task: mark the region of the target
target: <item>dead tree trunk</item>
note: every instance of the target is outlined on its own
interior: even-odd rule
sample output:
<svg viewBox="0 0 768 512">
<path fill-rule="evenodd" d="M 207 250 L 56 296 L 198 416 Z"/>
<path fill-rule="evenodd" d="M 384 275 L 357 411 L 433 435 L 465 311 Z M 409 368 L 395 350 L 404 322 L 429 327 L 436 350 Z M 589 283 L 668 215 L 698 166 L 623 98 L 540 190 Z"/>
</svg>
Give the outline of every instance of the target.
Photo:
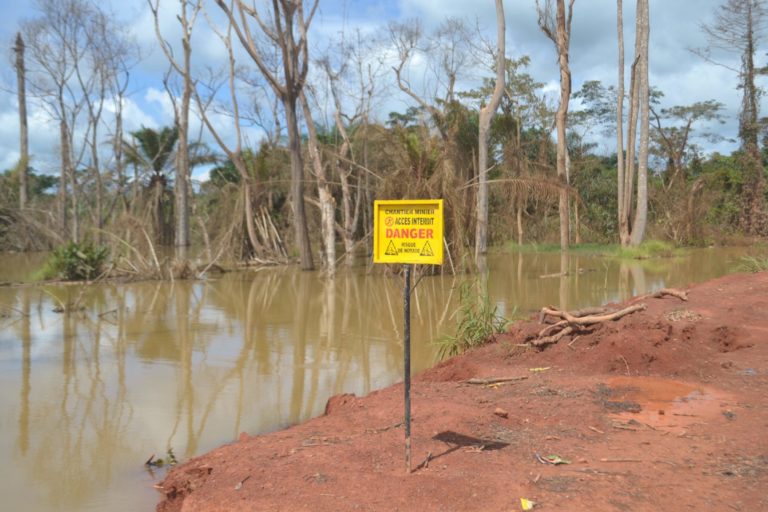
<svg viewBox="0 0 768 512">
<path fill-rule="evenodd" d="M 27 207 L 28 195 L 28 186 L 27 182 L 29 161 L 28 136 L 28 123 L 26 105 L 26 86 L 25 73 L 24 52 L 25 48 L 21 33 L 17 33 L 14 50 L 16 54 L 16 60 L 15 64 L 17 77 L 17 86 L 20 135 L 20 157 L 18 165 L 19 179 L 19 206 L 22 210 Z"/>
<path fill-rule="evenodd" d="M 335 203 L 327 177 L 326 169 L 323 164 L 319 149 L 318 139 L 311 111 L 305 94 L 301 92 L 299 100 L 301 104 L 308 133 L 308 149 L 311 167 L 317 181 L 320 212 L 321 235 L 323 242 L 323 266 L 329 276 L 333 276 L 335 272 L 336 253 L 335 248 Z"/>
<path fill-rule="evenodd" d="M 543 9 L 537 0 L 538 21 L 541 29 L 554 43 L 558 54 L 558 63 L 560 71 L 560 100 L 556 114 L 557 144 L 557 175 L 562 187 L 559 193 L 560 243 L 561 251 L 567 251 L 569 245 L 570 217 L 567 185 L 567 149 L 566 132 L 568 108 L 571 91 L 571 75 L 569 67 L 569 50 L 573 9 L 574 0 L 569 0 L 567 13 L 564 0 L 556 0 L 556 13 L 553 18 L 551 0 L 547 0 Z"/>
<path fill-rule="evenodd" d="M 500 103 L 505 85 L 505 20 L 502 0 L 496 0 L 497 35 L 496 80 L 493 93 L 489 104 L 481 108 L 479 116 L 478 151 L 478 184 L 476 218 L 475 259 L 477 263 L 481 256 L 487 252 L 489 206 L 488 205 L 488 185 L 487 181 L 488 165 L 488 143 L 491 122 Z"/>
</svg>

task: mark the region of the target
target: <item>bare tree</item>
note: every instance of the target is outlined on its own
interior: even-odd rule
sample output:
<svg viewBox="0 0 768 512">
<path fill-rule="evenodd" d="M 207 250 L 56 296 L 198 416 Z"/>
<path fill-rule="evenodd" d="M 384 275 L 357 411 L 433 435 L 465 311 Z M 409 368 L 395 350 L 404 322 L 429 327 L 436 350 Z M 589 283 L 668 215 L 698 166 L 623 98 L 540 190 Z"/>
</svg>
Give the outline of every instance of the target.
<svg viewBox="0 0 768 512">
<path fill-rule="evenodd" d="M 302 270 L 310 270 L 314 268 L 305 210 L 303 178 L 304 174 L 300 135 L 298 127 L 297 104 L 306 81 L 309 63 L 308 54 L 308 30 L 318 5 L 318 0 L 311 0 L 309 11 L 305 16 L 304 0 L 272 0 L 269 17 L 265 18 L 256 8 L 248 5 L 242 0 L 233 0 L 228 4 L 223 0 L 216 0 L 217 4 L 227 16 L 241 43 L 281 101 L 285 112 L 291 160 L 291 191 L 294 213 L 294 226 L 296 242 L 298 244 Z M 260 48 L 248 23 L 248 19 L 254 20 L 262 33 L 275 45 L 279 48 L 283 71 L 281 77 L 265 63 L 264 50 Z"/>
<path fill-rule="evenodd" d="M 563 187 L 559 194 L 560 238 L 561 250 L 567 251 L 569 244 L 569 198 L 566 186 L 569 180 L 567 167 L 568 163 L 566 133 L 568 108 L 571 91 L 571 73 L 569 67 L 569 50 L 573 9 L 574 0 L 569 0 L 567 11 L 565 5 L 565 0 L 544 0 L 544 6 L 537 0 L 538 23 L 540 28 L 554 44 L 557 51 L 560 74 L 560 100 L 556 116 L 557 142 L 557 175 Z M 551 4 L 556 1 L 556 7 Z"/>
<path fill-rule="evenodd" d="M 146 0 L 153 14 L 156 34 L 161 47 L 172 67 L 182 80 L 182 91 L 180 105 L 173 101 L 175 112 L 175 120 L 179 133 L 179 139 L 176 157 L 176 171 L 174 184 L 175 190 L 175 246 L 180 247 L 188 246 L 190 242 L 189 236 L 190 198 L 191 193 L 190 180 L 189 118 L 191 99 L 195 85 L 191 75 L 191 38 L 197 16 L 201 9 L 201 0 L 178 0 L 180 5 L 180 13 L 177 17 L 181 27 L 182 33 L 181 43 L 182 47 L 181 63 L 174 55 L 172 47 L 163 36 L 160 29 L 158 12 L 160 0 Z"/>
<path fill-rule="evenodd" d="M 666 160 L 667 168 L 665 179 L 665 188 L 668 192 L 674 186 L 684 186 L 687 179 L 686 165 L 700 148 L 692 141 L 698 137 L 710 142 L 716 142 L 723 139 L 719 134 L 709 131 L 698 132 L 696 125 L 701 121 L 715 121 L 721 124 L 724 123 L 722 114 L 723 104 L 714 100 L 701 101 L 692 104 L 659 109 L 651 106 L 650 111 L 653 118 L 653 126 L 652 138 L 656 155 Z"/>
<path fill-rule="evenodd" d="M 18 165 L 19 178 L 19 205 L 20 209 L 24 209 L 27 204 L 27 193 L 28 189 L 27 180 L 29 161 L 28 128 L 28 124 L 26 104 L 26 83 L 24 57 L 25 45 L 20 31 L 16 38 L 14 49 L 16 56 L 15 63 L 17 78 L 18 107 L 19 115 L 20 137 L 20 157 Z"/>
<path fill-rule="evenodd" d="M 497 36 L 496 61 L 496 80 L 490 103 L 480 108 L 478 138 L 478 181 L 475 255 L 476 262 L 487 250 L 488 216 L 488 186 L 487 182 L 488 164 L 488 145 L 491 121 L 501 102 L 502 96 L 505 90 L 505 66 L 506 62 L 505 49 L 505 20 L 502 0 L 496 0 Z"/>
<path fill-rule="evenodd" d="M 742 91 L 742 103 L 739 121 L 739 135 L 742 153 L 741 160 L 741 170 L 744 177 L 742 185 L 742 202 L 739 222 L 744 232 L 752 234 L 764 234 L 768 229 L 768 217 L 765 210 L 765 192 L 766 180 L 758 143 L 759 121 L 759 101 L 760 91 L 755 82 L 758 71 L 755 65 L 755 53 L 764 39 L 768 21 L 768 7 L 764 0 L 727 0 L 716 10 L 714 22 L 701 26 L 709 41 L 709 46 L 696 52 L 709 61 L 724 65 L 738 74 L 739 80 L 739 87 Z M 722 51 L 737 55 L 740 60 L 740 67 L 736 68 L 718 61 L 716 56 L 712 55 L 713 51 Z"/>
<path fill-rule="evenodd" d="M 333 276 L 335 272 L 336 253 L 335 248 L 335 201 L 333 197 L 328 177 L 327 167 L 324 163 L 320 153 L 318 137 L 310 106 L 304 90 L 299 94 L 299 100 L 307 128 L 308 138 L 308 149 L 310 165 L 317 182 L 322 244 L 323 248 L 322 259 L 322 264 L 328 276 Z"/>
<path fill-rule="evenodd" d="M 347 126 L 357 125 L 355 132 L 355 140 L 359 143 L 362 160 L 366 158 L 370 115 L 376 84 L 383 67 L 383 59 L 370 59 L 371 48 L 365 44 L 363 35 L 358 31 L 353 42 L 349 43 L 343 38 L 337 52 L 338 60 L 334 62 L 329 53 L 318 62 L 325 73 L 334 108 L 333 119 L 342 141 L 336 155 L 336 169 L 341 187 L 341 212 L 342 224 L 339 229 L 345 250 L 345 259 L 347 266 L 353 263 L 355 236 L 361 216 L 363 197 L 370 191 L 366 183 L 371 173 L 360 174 L 368 167 L 358 164 L 358 156 L 353 149 L 353 141 Z M 353 102 L 352 114 L 342 106 L 342 92 L 346 92 L 345 99 Z"/>
<path fill-rule="evenodd" d="M 249 172 L 248 165 L 243 155 L 243 137 L 241 123 L 240 103 L 238 99 L 236 82 L 238 77 L 235 57 L 232 42 L 232 23 L 225 32 L 214 29 L 227 50 L 227 80 L 230 97 L 230 104 L 235 134 L 235 142 L 233 146 L 225 141 L 216 127 L 211 121 L 208 106 L 213 100 L 218 89 L 218 85 L 209 85 L 211 93 L 207 101 L 203 100 L 197 90 L 194 91 L 202 121 L 239 173 L 243 186 L 244 214 L 248 239 L 254 254 L 258 257 L 264 257 L 265 248 L 259 239 L 254 221 L 255 215 L 253 209 L 252 186 L 252 177 Z"/>
<path fill-rule="evenodd" d="M 618 214 L 620 242 L 623 246 L 640 244 L 643 240 L 647 221 L 648 179 L 649 115 L 650 103 L 648 75 L 649 8 L 647 0 L 637 0 L 635 39 L 635 56 L 631 69 L 626 146 L 624 140 L 623 124 L 624 120 L 623 108 L 624 100 L 624 72 L 623 7 L 622 0 L 617 0 L 617 22 L 619 54 L 617 97 L 617 115 L 618 197 Z M 635 156 L 638 121 L 640 126 L 639 143 L 637 154 L 637 167 L 635 167 Z M 635 176 L 637 175 L 636 207 L 632 218 Z"/>
<path fill-rule="evenodd" d="M 94 6 L 86 0 L 38 0 L 36 6 L 41 16 L 23 24 L 23 31 L 27 36 L 27 46 L 30 50 L 34 67 L 29 68 L 30 90 L 41 102 L 50 119 L 59 125 L 61 171 L 58 195 L 58 219 L 60 233 L 68 235 L 75 242 L 80 238 L 79 199 L 79 184 L 76 170 L 83 161 L 86 145 L 74 140 L 75 128 L 81 118 L 85 102 L 85 97 L 92 93 L 90 80 L 79 84 L 75 77 L 75 64 L 87 58 L 94 42 L 91 34 Z M 71 231 L 68 224 L 67 205 L 68 190 L 71 196 L 70 206 L 72 215 Z"/>
</svg>

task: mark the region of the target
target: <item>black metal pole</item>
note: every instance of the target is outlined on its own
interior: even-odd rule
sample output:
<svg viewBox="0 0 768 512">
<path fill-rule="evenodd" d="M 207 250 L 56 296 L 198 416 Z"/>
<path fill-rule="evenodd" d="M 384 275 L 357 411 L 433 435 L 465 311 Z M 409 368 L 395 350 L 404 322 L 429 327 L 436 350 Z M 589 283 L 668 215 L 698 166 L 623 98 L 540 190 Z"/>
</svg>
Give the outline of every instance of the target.
<svg viewBox="0 0 768 512">
<path fill-rule="evenodd" d="M 411 406 L 410 393 L 411 377 L 410 358 L 411 354 L 410 339 L 410 306 L 411 284 L 411 274 L 412 264 L 405 264 L 405 271 L 404 302 L 404 417 L 405 439 L 405 448 L 406 470 L 408 474 L 411 472 Z"/>
</svg>

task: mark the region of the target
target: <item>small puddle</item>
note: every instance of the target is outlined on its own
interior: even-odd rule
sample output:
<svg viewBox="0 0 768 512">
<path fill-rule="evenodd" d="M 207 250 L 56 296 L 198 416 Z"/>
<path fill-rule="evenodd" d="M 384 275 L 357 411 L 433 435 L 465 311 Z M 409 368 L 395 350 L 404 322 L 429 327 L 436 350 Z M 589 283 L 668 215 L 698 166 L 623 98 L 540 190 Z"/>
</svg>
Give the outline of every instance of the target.
<svg viewBox="0 0 768 512">
<path fill-rule="evenodd" d="M 600 389 L 604 406 L 612 412 L 612 417 L 623 422 L 635 421 L 657 428 L 679 432 L 694 424 L 700 424 L 722 416 L 727 410 L 729 396 L 723 392 L 709 387 L 668 379 L 649 377 L 615 377 L 608 380 L 606 386 Z"/>
</svg>

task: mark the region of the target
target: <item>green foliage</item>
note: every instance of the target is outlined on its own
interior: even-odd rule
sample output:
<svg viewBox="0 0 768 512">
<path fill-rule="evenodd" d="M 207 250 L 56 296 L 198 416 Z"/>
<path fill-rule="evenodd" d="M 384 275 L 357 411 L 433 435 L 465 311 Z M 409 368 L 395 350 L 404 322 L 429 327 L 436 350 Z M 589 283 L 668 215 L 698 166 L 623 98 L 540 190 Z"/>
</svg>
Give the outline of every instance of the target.
<svg viewBox="0 0 768 512">
<path fill-rule="evenodd" d="M 737 266 L 738 271 L 755 273 L 764 271 L 768 270 L 768 257 L 761 257 L 745 256 L 740 259 L 738 267 Z"/>
<path fill-rule="evenodd" d="M 172 156 L 178 140 L 178 127 L 165 127 L 158 131 L 150 128 L 142 127 L 141 129 L 130 133 L 136 144 L 124 142 L 127 161 L 133 165 L 137 165 L 151 171 L 156 175 L 163 174 L 172 161 Z"/>
<path fill-rule="evenodd" d="M 743 182 L 743 177 L 737 162 L 738 153 L 727 157 L 716 153 L 706 161 L 701 164 L 701 173 L 707 176 L 706 188 L 711 192 L 712 198 L 705 220 L 710 224 L 737 227 L 741 207 L 740 200 L 740 192 Z"/>
<path fill-rule="evenodd" d="M 605 158 L 587 157 L 577 162 L 572 184 L 579 192 L 581 200 L 580 206 L 583 224 L 589 239 L 601 242 L 614 242 L 617 238 L 618 228 L 617 179 L 615 165 L 611 165 L 610 159 Z"/>
<path fill-rule="evenodd" d="M 491 306 L 487 293 L 481 292 L 478 282 L 474 281 L 463 282 L 460 288 L 460 304 L 456 314 L 458 318 L 454 336 L 448 335 L 437 341 L 439 359 L 456 355 L 474 347 L 480 346 L 490 341 L 493 335 L 503 332 L 508 324 L 508 320 L 498 314 L 496 306 Z"/>
<path fill-rule="evenodd" d="M 89 243 L 79 243 L 71 242 L 55 249 L 41 272 L 42 279 L 60 279 L 72 281 L 79 280 L 90 280 L 101 274 L 108 255 L 108 247 L 96 247 Z"/>
<path fill-rule="evenodd" d="M 622 247 L 617 252 L 618 257 L 632 259 L 644 259 L 666 257 L 671 257 L 675 255 L 675 247 L 671 243 L 659 240 L 648 240 L 636 247 Z"/>
</svg>

